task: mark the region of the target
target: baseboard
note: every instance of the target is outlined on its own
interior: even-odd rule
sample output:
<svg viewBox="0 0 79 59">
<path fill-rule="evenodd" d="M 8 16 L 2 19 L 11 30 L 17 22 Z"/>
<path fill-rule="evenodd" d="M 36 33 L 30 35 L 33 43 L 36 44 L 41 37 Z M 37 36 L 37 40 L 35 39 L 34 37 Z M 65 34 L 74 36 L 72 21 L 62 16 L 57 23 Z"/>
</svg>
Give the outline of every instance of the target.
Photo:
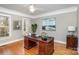
<svg viewBox="0 0 79 59">
<path fill-rule="evenodd" d="M 67 43 L 62 41 L 56 40 L 53 41 L 55 42 L 63 44 L 65 44 Z"/>
<path fill-rule="evenodd" d="M 23 40 L 23 38 L 19 38 L 21 39 L 18 39 L 7 42 L 0 44 L 0 46 L 1 46 L 13 43 L 18 41 Z"/>
<path fill-rule="evenodd" d="M 23 38 L 19 38 L 21 39 L 18 39 L 11 41 L 0 44 L 0 46 L 7 45 L 5 44 L 10 44 L 18 41 L 23 40 Z M 62 41 L 56 40 L 53 41 L 55 42 L 63 44 L 65 44 L 67 43 Z"/>
</svg>

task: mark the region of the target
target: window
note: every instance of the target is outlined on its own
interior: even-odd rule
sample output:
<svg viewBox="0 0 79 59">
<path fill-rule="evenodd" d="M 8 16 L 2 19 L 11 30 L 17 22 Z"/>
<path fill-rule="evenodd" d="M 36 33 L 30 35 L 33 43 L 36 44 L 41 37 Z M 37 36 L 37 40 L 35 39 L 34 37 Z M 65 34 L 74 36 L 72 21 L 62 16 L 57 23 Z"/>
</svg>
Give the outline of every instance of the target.
<svg viewBox="0 0 79 59">
<path fill-rule="evenodd" d="M 22 25 L 22 29 L 24 33 L 28 33 L 30 30 L 31 24 L 31 20 L 28 18 L 23 18 Z"/>
<path fill-rule="evenodd" d="M 9 35 L 9 28 L 8 17 L 4 16 L 1 16 L 0 14 L 0 37 L 10 36 Z"/>
<path fill-rule="evenodd" d="M 56 30 L 56 22 L 55 18 L 47 18 L 43 19 L 43 21 L 42 30 L 46 30 L 51 31 Z"/>
</svg>

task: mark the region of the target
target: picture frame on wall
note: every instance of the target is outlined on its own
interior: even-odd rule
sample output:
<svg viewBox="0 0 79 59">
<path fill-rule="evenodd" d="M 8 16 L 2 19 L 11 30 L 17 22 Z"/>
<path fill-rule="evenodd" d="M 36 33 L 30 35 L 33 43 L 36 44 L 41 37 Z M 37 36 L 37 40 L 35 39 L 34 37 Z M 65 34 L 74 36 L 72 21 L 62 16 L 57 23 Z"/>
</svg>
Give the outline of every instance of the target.
<svg viewBox="0 0 79 59">
<path fill-rule="evenodd" d="M 20 20 L 17 20 L 13 21 L 13 29 L 16 30 L 21 30 L 22 28 L 22 21 Z"/>
<path fill-rule="evenodd" d="M 46 18 L 44 18 L 42 24 L 42 30 L 47 31 L 56 31 L 56 18 L 55 17 L 51 18 L 53 17 L 48 18 L 50 17 Z"/>
</svg>

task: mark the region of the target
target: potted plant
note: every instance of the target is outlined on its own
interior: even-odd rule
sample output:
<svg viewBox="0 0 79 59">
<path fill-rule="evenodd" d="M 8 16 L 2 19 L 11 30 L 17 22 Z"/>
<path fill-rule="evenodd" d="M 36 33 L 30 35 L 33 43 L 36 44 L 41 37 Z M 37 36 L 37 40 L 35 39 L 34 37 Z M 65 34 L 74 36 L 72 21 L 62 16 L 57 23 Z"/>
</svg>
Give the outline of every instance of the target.
<svg viewBox="0 0 79 59">
<path fill-rule="evenodd" d="M 46 40 L 45 41 L 49 38 L 48 37 L 47 33 L 43 32 L 41 35 L 42 40 Z"/>
<path fill-rule="evenodd" d="M 32 35 L 34 38 L 36 34 L 35 33 L 37 29 L 37 24 L 32 24 L 31 27 L 32 31 Z"/>
<path fill-rule="evenodd" d="M 48 38 L 48 36 L 44 35 L 45 36 L 41 36 L 42 40 L 45 40 L 45 42 Z"/>
</svg>

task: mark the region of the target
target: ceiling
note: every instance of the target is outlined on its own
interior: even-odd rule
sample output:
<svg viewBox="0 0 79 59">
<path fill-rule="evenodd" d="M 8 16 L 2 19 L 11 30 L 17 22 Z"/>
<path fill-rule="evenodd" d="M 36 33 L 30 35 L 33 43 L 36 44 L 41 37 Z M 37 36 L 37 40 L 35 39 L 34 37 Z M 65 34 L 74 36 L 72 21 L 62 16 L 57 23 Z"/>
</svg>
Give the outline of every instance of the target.
<svg viewBox="0 0 79 59">
<path fill-rule="evenodd" d="M 0 7 L 2 7 L 14 10 L 24 13 L 29 15 L 34 16 L 42 14 L 51 12 L 57 10 L 71 7 L 77 6 L 79 4 L 34 4 L 34 5 L 37 10 L 33 13 L 30 12 L 28 8 L 29 8 L 30 4 L 0 4 Z"/>
</svg>

